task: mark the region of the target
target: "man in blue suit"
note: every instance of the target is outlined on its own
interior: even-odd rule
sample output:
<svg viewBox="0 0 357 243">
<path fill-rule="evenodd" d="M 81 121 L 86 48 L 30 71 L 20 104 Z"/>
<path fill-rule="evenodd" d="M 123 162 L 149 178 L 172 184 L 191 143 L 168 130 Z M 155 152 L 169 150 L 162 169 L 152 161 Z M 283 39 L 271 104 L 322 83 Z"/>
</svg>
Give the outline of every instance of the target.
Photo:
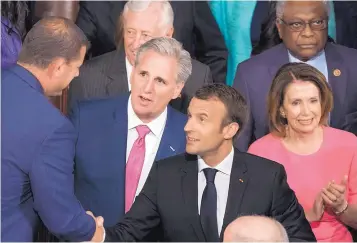
<svg viewBox="0 0 357 243">
<path fill-rule="evenodd" d="M 47 96 L 58 95 L 78 73 L 84 58 L 88 43 L 87 39 L 79 28 L 68 19 L 49 17 L 41 20 L 29 31 L 24 42 L 17 64 L 2 72 L 1 85 L 2 104 L 1 111 L 2 122 L 1 133 L 2 148 L 1 161 L 1 240 L 5 242 L 30 242 L 35 240 L 40 219 L 50 231 L 60 238 L 72 241 L 100 240 L 103 236 L 104 230 L 102 226 L 96 224 L 103 224 L 102 219 L 97 220 L 86 213 L 74 194 L 73 162 L 76 134 L 71 122 L 65 117 L 50 102 Z"/>
<path fill-rule="evenodd" d="M 284 64 L 291 62 L 303 62 L 313 66 L 323 73 L 331 87 L 334 97 L 334 108 L 330 115 L 330 126 L 336 128 L 349 131 L 357 134 L 357 83 L 356 79 L 357 75 L 357 50 L 328 42 L 328 2 L 324 1 L 280 1 L 277 3 L 276 16 L 276 25 L 283 43 L 276 46 L 238 65 L 237 71 L 233 86 L 241 92 L 246 99 L 250 109 L 249 122 L 236 141 L 236 145 L 241 151 L 246 151 L 251 143 L 256 139 L 260 138 L 268 133 L 267 96 L 273 79 L 278 69 Z"/>
<path fill-rule="evenodd" d="M 85 209 L 104 217 L 106 226 L 114 226 L 130 207 L 134 200 L 135 196 L 139 194 L 155 161 L 185 152 L 186 137 L 184 131 L 184 127 L 187 120 L 186 116 L 168 106 L 169 101 L 178 97 L 192 70 L 192 65 L 189 53 L 183 49 L 181 44 L 174 39 L 165 37 L 149 40 L 139 48 L 130 80 L 132 93 L 118 97 L 95 100 L 80 101 L 73 108 L 70 117 L 78 132 L 75 160 L 75 193 Z"/>
</svg>

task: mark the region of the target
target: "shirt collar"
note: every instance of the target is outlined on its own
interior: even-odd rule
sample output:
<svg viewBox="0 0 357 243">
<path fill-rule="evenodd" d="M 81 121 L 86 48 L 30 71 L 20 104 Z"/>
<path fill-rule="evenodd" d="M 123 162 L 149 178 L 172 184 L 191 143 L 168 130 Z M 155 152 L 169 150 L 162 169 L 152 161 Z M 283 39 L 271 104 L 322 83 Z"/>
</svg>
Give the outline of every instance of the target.
<svg viewBox="0 0 357 243">
<path fill-rule="evenodd" d="M 294 62 L 305 63 L 311 65 L 312 67 L 314 63 L 319 63 L 317 62 L 325 61 L 326 59 L 325 55 L 325 51 L 323 49 L 321 52 L 314 57 L 307 61 L 306 62 L 302 61 L 295 57 L 288 51 L 289 58 L 290 62 Z"/>
<path fill-rule="evenodd" d="M 136 114 L 133 109 L 131 101 L 131 95 L 130 95 L 128 103 L 128 130 L 134 129 L 135 128 L 140 125 L 147 125 L 153 134 L 157 137 L 159 137 L 161 133 L 165 126 L 167 117 L 167 106 L 165 109 L 159 116 L 150 122 L 146 124 L 140 120 L 140 119 Z"/>
<path fill-rule="evenodd" d="M 215 167 L 211 167 L 205 163 L 203 159 L 200 156 L 196 156 L 198 157 L 198 171 L 201 172 L 202 172 L 203 169 L 208 168 L 214 168 L 223 173 L 230 176 L 232 167 L 234 155 L 234 150 L 232 146 L 232 149 L 230 153 L 224 158 L 222 162 L 221 162 Z"/>
</svg>

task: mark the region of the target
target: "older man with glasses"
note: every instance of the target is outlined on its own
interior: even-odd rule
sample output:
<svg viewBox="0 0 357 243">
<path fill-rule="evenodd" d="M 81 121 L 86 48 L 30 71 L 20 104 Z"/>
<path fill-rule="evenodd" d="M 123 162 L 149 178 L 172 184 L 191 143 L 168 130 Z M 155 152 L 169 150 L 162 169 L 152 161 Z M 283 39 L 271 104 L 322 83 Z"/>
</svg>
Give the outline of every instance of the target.
<svg viewBox="0 0 357 243">
<path fill-rule="evenodd" d="M 236 75 L 233 86 L 241 92 L 247 100 L 250 110 L 250 114 L 248 124 L 236 142 L 236 146 L 245 152 L 249 145 L 255 140 L 265 135 L 269 132 L 268 128 L 266 98 L 272 81 L 278 69 L 284 64 L 291 62 L 303 62 L 315 67 L 324 74 L 333 91 L 334 97 L 334 108 L 330 115 L 330 125 L 333 127 L 357 133 L 357 50 L 348 48 L 343 46 L 327 42 L 328 36 L 328 21 L 329 5 L 327 1 L 279 1 L 277 4 L 276 17 L 276 24 L 283 43 L 272 48 L 242 63 L 238 66 Z"/>
</svg>

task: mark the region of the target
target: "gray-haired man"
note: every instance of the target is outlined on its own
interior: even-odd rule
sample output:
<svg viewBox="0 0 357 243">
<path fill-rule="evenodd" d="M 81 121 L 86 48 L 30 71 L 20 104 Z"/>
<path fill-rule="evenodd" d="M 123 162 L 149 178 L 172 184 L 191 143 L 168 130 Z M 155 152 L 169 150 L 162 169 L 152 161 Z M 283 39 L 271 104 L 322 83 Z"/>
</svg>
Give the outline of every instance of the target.
<svg viewBox="0 0 357 243">
<path fill-rule="evenodd" d="M 80 76 L 73 81 L 69 90 L 70 105 L 77 100 L 96 98 L 113 97 L 131 91 L 130 77 L 138 50 L 140 46 L 152 38 L 165 37 L 172 37 L 174 32 L 174 17 L 173 10 L 169 1 L 139 1 L 131 0 L 126 3 L 122 15 L 118 20 L 117 33 L 117 50 L 105 54 L 97 57 L 84 63 L 82 67 Z M 177 110 L 186 113 L 189 102 L 195 91 L 206 83 L 212 83 L 212 78 L 210 70 L 208 66 L 192 59 L 192 72 L 184 88 L 178 98 L 171 101 L 170 105 Z"/>
<path fill-rule="evenodd" d="M 102 215 L 105 220 L 105 226 L 114 226 L 131 206 L 135 197 L 142 189 L 154 161 L 172 156 L 185 151 L 185 139 L 184 127 L 187 120 L 186 116 L 168 106 L 170 100 L 176 98 L 180 93 L 192 70 L 191 58 L 188 52 L 184 50 L 179 42 L 172 38 L 162 37 L 147 42 L 139 48 L 131 75 L 131 94 L 98 100 L 79 102 L 72 111 L 70 117 L 75 126 L 78 135 L 75 158 L 75 190 L 78 198 L 85 209 L 91 211 L 96 215 Z"/>
</svg>

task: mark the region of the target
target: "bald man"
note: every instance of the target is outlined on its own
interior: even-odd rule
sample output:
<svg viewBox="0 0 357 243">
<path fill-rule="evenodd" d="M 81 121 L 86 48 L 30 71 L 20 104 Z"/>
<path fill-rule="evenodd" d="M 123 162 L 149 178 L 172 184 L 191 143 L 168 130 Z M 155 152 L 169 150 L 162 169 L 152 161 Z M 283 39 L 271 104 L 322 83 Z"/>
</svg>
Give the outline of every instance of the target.
<svg viewBox="0 0 357 243">
<path fill-rule="evenodd" d="M 286 231 L 282 225 L 277 221 L 271 218 L 266 217 L 262 216 L 243 216 L 230 223 L 226 229 L 224 235 L 224 242 L 288 242 L 289 240 Z"/>
</svg>

